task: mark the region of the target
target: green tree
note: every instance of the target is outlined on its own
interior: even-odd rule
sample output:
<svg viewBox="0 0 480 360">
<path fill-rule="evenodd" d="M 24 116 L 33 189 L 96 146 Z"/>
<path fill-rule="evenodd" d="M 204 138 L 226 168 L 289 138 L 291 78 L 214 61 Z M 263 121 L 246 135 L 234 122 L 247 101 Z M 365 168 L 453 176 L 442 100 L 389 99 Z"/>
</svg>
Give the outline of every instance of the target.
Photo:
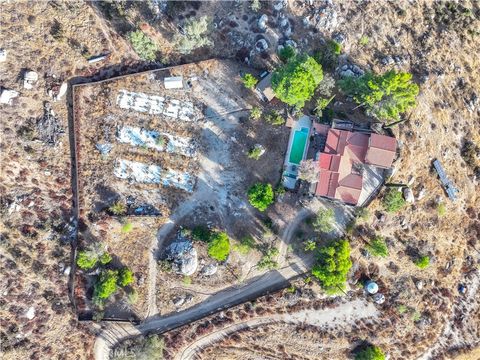
<svg viewBox="0 0 480 360">
<path fill-rule="evenodd" d="M 287 62 L 294 57 L 295 57 L 296 53 L 296 49 L 293 47 L 288 45 L 284 47 L 279 51 L 279 57 L 283 62 Z"/>
<path fill-rule="evenodd" d="M 96 299 L 104 300 L 110 297 L 114 293 L 116 292 L 117 288 L 118 276 L 118 272 L 114 270 L 103 270 L 100 274 L 94 286 L 94 292 L 93 296 L 95 300 Z"/>
<path fill-rule="evenodd" d="M 248 199 L 251 205 L 261 211 L 265 211 L 269 205 L 273 202 L 274 198 L 273 190 L 271 184 L 255 183 L 248 191 Z"/>
<path fill-rule="evenodd" d="M 336 55 L 340 55 L 342 48 L 341 44 L 333 40 L 329 40 L 331 41 L 328 41 L 328 47 L 329 47 L 331 52 Z"/>
<path fill-rule="evenodd" d="M 259 10 L 260 10 L 261 6 L 260 0 L 252 0 L 250 7 L 251 9 L 252 10 L 256 12 Z"/>
<path fill-rule="evenodd" d="M 184 27 L 184 34 L 177 34 L 174 39 L 174 42 L 177 43 L 178 49 L 180 53 L 185 54 L 189 54 L 195 49 L 205 46 L 213 45 L 213 43 L 210 39 L 206 37 L 206 33 L 209 32 L 209 17 L 204 16 L 200 18 L 193 18 L 186 21 Z"/>
<path fill-rule="evenodd" d="M 225 261 L 228 256 L 230 252 L 230 244 L 228 236 L 225 232 L 219 232 L 214 234 L 211 239 L 208 245 L 208 255 L 214 259 L 218 261 Z"/>
<path fill-rule="evenodd" d="M 418 268 L 423 269 L 429 266 L 430 262 L 430 257 L 428 256 L 421 256 L 413 262 L 415 263 L 415 264 Z"/>
<path fill-rule="evenodd" d="M 122 286 L 123 287 L 130 285 L 134 280 L 133 272 L 128 268 L 126 266 L 118 271 L 118 285 Z"/>
<path fill-rule="evenodd" d="M 285 119 L 284 118 L 278 111 L 274 110 L 270 111 L 265 117 L 265 121 L 270 124 L 273 125 L 277 126 L 282 125 L 285 123 Z"/>
<path fill-rule="evenodd" d="M 374 256 L 383 257 L 387 257 L 388 255 L 388 249 L 385 242 L 384 238 L 380 236 L 377 236 L 372 239 L 371 239 L 369 243 L 366 247 L 369 252 Z"/>
<path fill-rule="evenodd" d="M 371 345 L 360 351 L 355 355 L 355 360 L 384 360 L 385 356 L 381 349 L 379 347 Z"/>
<path fill-rule="evenodd" d="M 200 225 L 196 225 L 192 230 L 191 234 L 193 239 L 197 241 L 209 242 L 211 238 L 212 234 L 212 231 L 206 226 Z"/>
<path fill-rule="evenodd" d="M 334 228 L 333 223 L 334 225 L 334 213 L 333 209 L 322 209 L 317 212 L 317 214 L 312 223 L 312 225 L 315 231 L 317 231 L 327 233 L 333 230 Z"/>
<path fill-rule="evenodd" d="M 349 77 L 339 81 L 340 87 L 344 93 L 353 97 L 356 102 L 366 108 L 367 113 L 379 119 L 392 120 L 398 120 L 400 115 L 416 105 L 416 97 L 419 93 L 419 89 L 418 85 L 412 82 L 412 75 L 409 73 L 396 73 L 393 69 L 382 75 L 377 75 L 370 72 L 358 78 L 353 77 Z"/>
<path fill-rule="evenodd" d="M 249 73 L 247 73 L 241 77 L 241 79 L 245 87 L 249 89 L 253 89 L 257 83 L 258 81 L 256 78 L 256 77 Z"/>
<path fill-rule="evenodd" d="M 312 275 L 318 279 L 323 289 L 329 294 L 334 294 L 345 288 L 345 283 L 347 279 L 347 275 L 352 265 L 350 258 L 350 246 L 347 240 L 337 240 L 328 245 L 318 249 L 316 262 L 312 269 Z"/>
<path fill-rule="evenodd" d="M 259 269 L 267 269 L 271 270 L 276 268 L 278 267 L 278 263 L 277 262 L 274 258 L 278 256 L 279 252 L 278 248 L 272 247 L 268 247 L 263 251 L 263 255 L 257 265 Z"/>
<path fill-rule="evenodd" d="M 437 205 L 437 212 L 439 216 L 443 217 L 446 213 L 446 207 L 444 203 L 442 202 Z"/>
<path fill-rule="evenodd" d="M 151 61 L 155 60 L 158 49 L 154 42 L 141 30 L 136 30 L 136 31 L 129 32 L 127 36 L 132 45 L 134 51 L 138 54 L 141 59 Z"/>
<path fill-rule="evenodd" d="M 382 200 L 383 207 L 384 207 L 387 212 L 395 213 L 396 212 L 403 208 L 406 202 L 404 198 L 403 197 L 402 193 L 395 188 L 389 188 L 386 192 Z"/>
<path fill-rule="evenodd" d="M 111 262 L 112 260 L 112 256 L 108 253 L 106 252 L 100 256 L 99 259 L 100 263 L 103 265 L 105 265 Z"/>
<path fill-rule="evenodd" d="M 79 268 L 84 270 L 88 270 L 94 267 L 98 261 L 98 257 L 94 254 L 88 251 L 79 251 L 77 255 L 77 259 L 76 263 Z"/>
<path fill-rule="evenodd" d="M 316 62 L 315 59 L 309 56 L 296 56 L 286 64 L 275 71 L 272 77 L 272 88 L 278 98 L 282 101 L 299 109 L 303 107 L 306 101 L 312 98 L 315 90 L 323 78 L 323 73 L 321 65 Z"/>
</svg>

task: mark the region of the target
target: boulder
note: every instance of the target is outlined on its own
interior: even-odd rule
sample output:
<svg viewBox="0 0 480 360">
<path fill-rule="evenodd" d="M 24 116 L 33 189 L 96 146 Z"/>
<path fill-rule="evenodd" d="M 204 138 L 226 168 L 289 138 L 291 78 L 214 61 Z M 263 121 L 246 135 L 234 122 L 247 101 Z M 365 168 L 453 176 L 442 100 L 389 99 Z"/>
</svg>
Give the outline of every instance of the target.
<svg viewBox="0 0 480 360">
<path fill-rule="evenodd" d="M 267 29 L 267 25 L 268 17 L 266 14 L 262 14 L 258 21 L 258 26 L 260 30 L 265 31 Z"/>
<path fill-rule="evenodd" d="M 387 56 L 383 58 L 382 59 L 381 61 L 382 65 L 387 66 L 394 64 L 394 60 L 392 56 Z"/>
<path fill-rule="evenodd" d="M 210 276 L 214 275 L 217 271 L 218 269 L 218 265 L 215 263 L 207 265 L 206 265 L 202 268 L 201 273 L 202 275 L 206 276 Z"/>
<path fill-rule="evenodd" d="M 185 302 L 185 298 L 183 297 L 177 297 L 172 300 L 173 304 L 175 307 L 179 307 L 183 305 Z"/>
<path fill-rule="evenodd" d="M 424 285 L 424 284 L 422 280 L 420 280 L 415 283 L 415 284 L 418 290 L 422 290 Z"/>
<path fill-rule="evenodd" d="M 32 320 L 35 316 L 35 311 L 34 307 L 30 307 L 25 314 L 26 318 L 30 320 Z"/>
<path fill-rule="evenodd" d="M 0 103 L 3 104 L 13 105 L 13 99 L 17 97 L 19 94 L 17 91 L 13 90 L 6 89 L 2 89 L 0 95 Z"/>
<path fill-rule="evenodd" d="M 414 203 L 415 199 L 413 193 L 413 192 L 409 187 L 405 187 L 403 190 L 403 196 L 406 202 L 410 203 Z"/>
<path fill-rule="evenodd" d="M 189 276 L 193 274 L 197 270 L 198 264 L 198 258 L 196 249 L 193 246 L 192 242 L 183 238 L 179 237 L 176 241 L 169 245 L 166 250 L 167 259 L 172 262 L 172 269 L 178 273 L 185 276 Z"/>
<path fill-rule="evenodd" d="M 424 188 L 422 188 L 419 192 L 417 196 L 417 200 L 422 200 L 426 195 L 426 189 Z"/>
<path fill-rule="evenodd" d="M 287 0 L 278 0 L 280 1 L 276 1 L 273 5 L 273 8 L 277 11 L 279 11 L 283 9 L 286 5 L 287 4 Z"/>
<path fill-rule="evenodd" d="M 267 50 L 268 48 L 268 42 L 264 39 L 259 39 L 255 44 L 255 48 L 257 52 L 263 52 Z"/>
<path fill-rule="evenodd" d="M 24 85 L 23 85 L 25 89 L 32 89 L 35 84 L 38 80 L 38 75 L 36 72 L 32 71 L 26 71 L 24 74 Z"/>
</svg>

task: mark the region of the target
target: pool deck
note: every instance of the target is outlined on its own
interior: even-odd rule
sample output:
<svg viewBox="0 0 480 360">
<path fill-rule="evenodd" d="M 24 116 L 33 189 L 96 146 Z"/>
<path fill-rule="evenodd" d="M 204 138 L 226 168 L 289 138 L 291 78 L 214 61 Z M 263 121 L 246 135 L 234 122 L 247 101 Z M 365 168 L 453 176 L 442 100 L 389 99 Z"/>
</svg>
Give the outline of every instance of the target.
<svg viewBox="0 0 480 360">
<path fill-rule="evenodd" d="M 307 152 L 309 144 L 309 140 L 311 132 L 312 122 L 308 116 L 304 115 L 295 121 L 291 129 L 288 144 L 287 151 L 285 156 L 284 169 L 283 184 L 285 188 L 291 189 L 295 189 L 298 172 L 298 164 L 290 162 L 292 148 L 296 132 L 300 131 L 304 128 L 308 129 L 307 137 L 304 145 L 302 160 L 305 159 Z M 290 174 L 287 177 L 286 174 Z"/>
</svg>

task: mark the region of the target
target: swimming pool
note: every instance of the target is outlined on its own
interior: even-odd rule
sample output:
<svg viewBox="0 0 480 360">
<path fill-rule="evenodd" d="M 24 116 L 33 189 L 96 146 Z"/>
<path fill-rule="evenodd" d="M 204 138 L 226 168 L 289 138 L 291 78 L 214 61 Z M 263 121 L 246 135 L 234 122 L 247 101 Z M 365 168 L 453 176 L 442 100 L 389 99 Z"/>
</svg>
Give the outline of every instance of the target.
<svg viewBox="0 0 480 360">
<path fill-rule="evenodd" d="M 295 164 L 299 165 L 303 158 L 304 153 L 307 140 L 309 133 L 309 128 L 301 128 L 301 130 L 295 131 L 293 139 L 289 158 L 289 162 Z"/>
</svg>

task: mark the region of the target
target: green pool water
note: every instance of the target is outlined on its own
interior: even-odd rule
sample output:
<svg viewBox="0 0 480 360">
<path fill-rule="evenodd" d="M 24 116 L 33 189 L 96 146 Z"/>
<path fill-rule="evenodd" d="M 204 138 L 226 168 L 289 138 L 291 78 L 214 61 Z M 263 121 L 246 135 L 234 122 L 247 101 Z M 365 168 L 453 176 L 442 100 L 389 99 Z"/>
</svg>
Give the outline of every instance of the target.
<svg viewBox="0 0 480 360">
<path fill-rule="evenodd" d="M 303 128 L 300 130 L 295 131 L 289 158 L 289 162 L 295 164 L 299 165 L 303 157 L 304 152 L 308 136 L 309 130 L 308 128 Z"/>
</svg>

